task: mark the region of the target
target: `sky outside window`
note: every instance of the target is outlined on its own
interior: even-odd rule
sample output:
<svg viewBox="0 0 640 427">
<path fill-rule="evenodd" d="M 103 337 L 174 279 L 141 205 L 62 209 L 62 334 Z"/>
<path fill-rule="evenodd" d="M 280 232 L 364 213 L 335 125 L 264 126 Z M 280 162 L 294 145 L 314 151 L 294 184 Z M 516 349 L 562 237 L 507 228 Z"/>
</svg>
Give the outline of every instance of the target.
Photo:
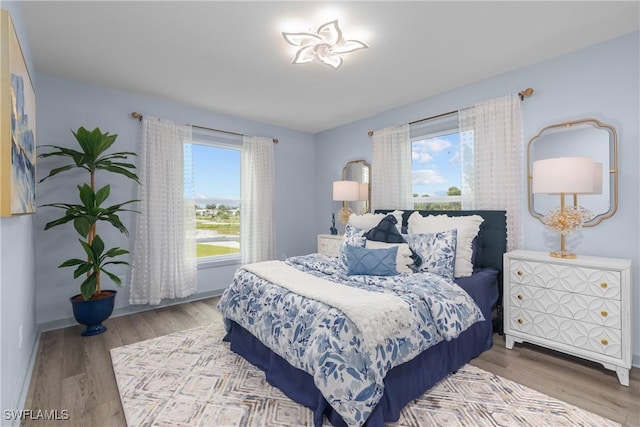
<svg viewBox="0 0 640 427">
<path fill-rule="evenodd" d="M 425 195 L 434 196 L 445 196 L 450 186 L 461 188 L 460 137 L 459 132 L 414 141 L 412 145 L 412 192 L 421 196 Z"/>
<path fill-rule="evenodd" d="M 221 204 L 237 206 L 240 199 L 240 150 L 194 143 L 192 147 L 194 178 L 194 187 L 197 204 Z"/>
</svg>

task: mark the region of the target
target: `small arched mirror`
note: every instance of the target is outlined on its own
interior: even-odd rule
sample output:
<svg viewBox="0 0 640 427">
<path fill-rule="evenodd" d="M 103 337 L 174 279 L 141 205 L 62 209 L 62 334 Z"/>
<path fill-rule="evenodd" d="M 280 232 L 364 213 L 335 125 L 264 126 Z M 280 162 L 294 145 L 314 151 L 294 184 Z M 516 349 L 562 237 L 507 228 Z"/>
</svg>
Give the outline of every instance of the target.
<svg viewBox="0 0 640 427">
<path fill-rule="evenodd" d="M 575 202 L 586 209 L 591 213 L 591 219 L 583 223 L 584 227 L 595 226 L 605 219 L 613 216 L 617 209 L 618 201 L 617 168 L 617 135 L 614 127 L 591 118 L 551 125 L 544 128 L 529 141 L 527 154 L 528 198 L 528 205 L 530 214 L 542 221 L 545 214 L 558 207 L 558 195 L 534 194 L 532 190 L 533 174 L 533 162 L 540 160 L 576 156 L 593 158 L 593 162 L 603 165 L 596 174 L 595 179 L 601 186 L 591 194 L 581 194 L 573 197 L 577 198 Z"/>
<path fill-rule="evenodd" d="M 360 195 L 359 200 L 347 202 L 349 206 L 354 213 L 361 214 L 366 213 L 370 211 L 371 179 L 371 167 L 369 163 L 364 160 L 355 160 L 347 163 L 344 167 L 342 173 L 342 179 L 348 181 L 355 181 L 360 183 Z"/>
</svg>

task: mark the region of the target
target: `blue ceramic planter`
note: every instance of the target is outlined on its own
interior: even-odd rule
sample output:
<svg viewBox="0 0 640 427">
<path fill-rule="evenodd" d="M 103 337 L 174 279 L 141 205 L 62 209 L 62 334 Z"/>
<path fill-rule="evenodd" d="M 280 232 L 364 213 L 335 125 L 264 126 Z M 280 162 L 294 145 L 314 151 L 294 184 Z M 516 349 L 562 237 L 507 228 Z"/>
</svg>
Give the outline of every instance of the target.
<svg viewBox="0 0 640 427">
<path fill-rule="evenodd" d="M 76 299 L 78 295 L 70 298 L 72 305 L 74 317 L 78 323 L 86 326 L 86 329 L 80 334 L 83 336 L 91 336 L 101 334 L 108 329 L 101 323 L 105 320 L 109 318 L 112 313 L 114 308 L 115 298 L 117 291 L 113 290 L 106 290 L 102 293 L 108 293 L 111 295 L 97 299 L 85 301 L 81 299 Z"/>
</svg>

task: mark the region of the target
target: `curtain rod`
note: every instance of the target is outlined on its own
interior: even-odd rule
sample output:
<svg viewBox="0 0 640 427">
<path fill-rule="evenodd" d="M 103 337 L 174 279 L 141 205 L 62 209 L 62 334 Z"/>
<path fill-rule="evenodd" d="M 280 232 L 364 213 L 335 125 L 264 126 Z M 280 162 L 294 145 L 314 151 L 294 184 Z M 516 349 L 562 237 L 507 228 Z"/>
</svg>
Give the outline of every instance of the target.
<svg viewBox="0 0 640 427">
<path fill-rule="evenodd" d="M 212 131 L 225 133 L 228 134 L 240 136 L 245 136 L 244 134 L 228 131 L 212 128 L 196 125 L 190 125 L 194 128 L 195 128 Z M 143 116 L 141 113 L 136 112 L 132 112 L 131 115 L 134 119 L 142 120 Z M 280 141 L 276 138 L 272 138 L 272 139 L 274 143 L 278 143 Z"/>
<path fill-rule="evenodd" d="M 429 117 L 416 120 L 408 123 L 411 125 L 419 123 L 425 121 L 446 116 L 452 114 L 456 113 L 459 111 L 457 110 L 452 111 L 436 115 Z M 534 93 L 534 89 L 528 88 L 518 93 L 521 101 L 524 101 L 524 98 L 530 96 Z M 374 133 L 374 131 L 368 131 L 368 136 L 372 136 Z"/>
</svg>

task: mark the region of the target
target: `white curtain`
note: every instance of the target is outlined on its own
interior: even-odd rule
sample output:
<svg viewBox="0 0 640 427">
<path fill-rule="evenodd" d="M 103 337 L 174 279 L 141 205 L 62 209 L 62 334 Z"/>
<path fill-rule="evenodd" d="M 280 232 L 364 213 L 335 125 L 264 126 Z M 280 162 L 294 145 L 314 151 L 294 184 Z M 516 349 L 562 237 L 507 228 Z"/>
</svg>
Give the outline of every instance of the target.
<svg viewBox="0 0 640 427">
<path fill-rule="evenodd" d="M 240 243 L 241 259 L 243 264 L 275 259 L 274 203 L 274 144 L 272 138 L 260 137 L 250 137 L 244 136 L 243 141 L 241 168 Z"/>
<path fill-rule="evenodd" d="M 522 247 L 522 236 L 523 164 L 523 145 L 521 103 L 516 95 L 480 103 L 459 112 L 459 126 L 461 135 L 462 177 L 462 209 L 498 209 L 507 211 L 507 249 L 510 250 Z"/>
<path fill-rule="evenodd" d="M 185 145 L 185 141 L 191 141 L 191 126 L 159 118 L 144 116 L 141 123 L 139 162 L 139 174 L 141 182 L 138 194 L 138 210 L 142 212 L 136 216 L 136 228 L 131 275 L 130 304 L 147 304 L 156 305 L 166 298 L 184 298 L 194 293 L 197 288 L 197 263 L 195 237 L 195 202 L 193 198 L 193 189 L 185 188 L 185 181 L 192 186 L 193 180 L 189 175 L 185 178 L 185 151 L 190 155 L 190 143 Z M 189 156 L 187 164 L 191 163 Z"/>
<path fill-rule="evenodd" d="M 375 131 L 372 137 L 372 154 L 371 199 L 372 209 L 413 209 L 412 190 L 412 174 L 410 128 L 408 124 L 399 126 Z"/>
</svg>

